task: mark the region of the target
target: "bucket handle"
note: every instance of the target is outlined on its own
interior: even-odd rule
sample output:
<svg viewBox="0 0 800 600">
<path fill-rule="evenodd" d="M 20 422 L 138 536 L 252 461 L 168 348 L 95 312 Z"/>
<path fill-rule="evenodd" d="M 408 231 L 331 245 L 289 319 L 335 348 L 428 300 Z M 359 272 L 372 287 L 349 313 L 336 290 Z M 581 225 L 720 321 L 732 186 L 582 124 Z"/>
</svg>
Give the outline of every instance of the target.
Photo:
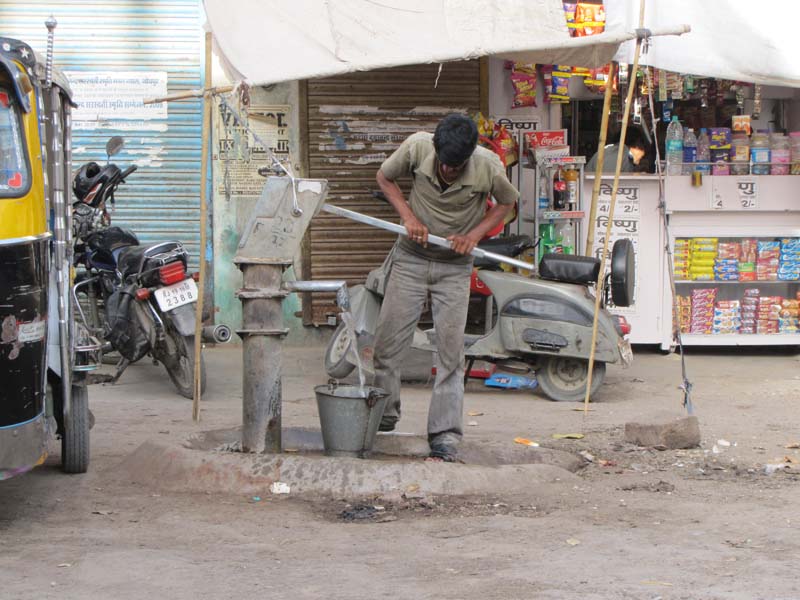
<svg viewBox="0 0 800 600">
<path fill-rule="evenodd" d="M 373 408 L 382 397 L 384 393 L 374 389 L 369 391 L 365 399 L 367 405 L 370 409 Z"/>
</svg>

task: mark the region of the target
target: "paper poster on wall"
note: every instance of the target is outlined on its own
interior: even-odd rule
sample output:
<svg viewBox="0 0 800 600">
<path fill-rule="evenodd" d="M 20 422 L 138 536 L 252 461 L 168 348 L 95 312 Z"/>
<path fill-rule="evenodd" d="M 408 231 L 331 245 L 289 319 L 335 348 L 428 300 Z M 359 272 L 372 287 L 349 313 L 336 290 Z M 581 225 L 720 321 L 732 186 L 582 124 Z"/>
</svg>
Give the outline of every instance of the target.
<svg viewBox="0 0 800 600">
<path fill-rule="evenodd" d="M 635 272 L 639 274 L 639 260 L 638 255 L 641 212 L 640 207 L 640 184 L 627 182 L 618 188 L 617 199 L 613 218 L 611 222 L 611 234 L 609 240 L 606 267 L 606 273 L 610 272 L 610 261 L 614 242 L 620 239 L 628 239 L 632 242 L 636 257 L 636 265 Z M 597 213 L 594 224 L 595 232 L 593 250 L 593 254 L 596 258 L 601 259 L 609 216 L 612 187 L 609 183 L 602 183 L 598 200 Z M 634 293 L 634 303 L 628 307 L 615 307 L 610 303 L 614 313 L 627 313 L 631 314 L 636 312 L 635 302 L 638 297 L 639 285 L 639 277 L 637 277 Z"/>
<path fill-rule="evenodd" d="M 166 71 L 131 72 L 119 71 L 70 71 L 66 73 L 73 91 L 73 99 L 79 106 L 72 111 L 72 119 L 76 129 L 94 129 L 107 126 L 111 121 L 117 129 L 164 129 L 166 124 L 152 122 L 167 119 L 168 113 L 167 103 L 145 105 L 142 100 L 167 95 L 168 75 Z M 137 122 L 128 123 L 129 127 L 125 127 L 125 122 Z"/>
<path fill-rule="evenodd" d="M 273 153 L 280 161 L 289 157 L 289 105 L 252 105 L 247 109 L 248 125 L 254 134 L 238 124 L 225 106 L 221 105 L 215 113 L 217 138 L 213 158 L 217 165 L 217 191 L 227 197 L 236 196 L 259 196 L 266 180 L 257 173 L 259 168 L 271 166 L 269 152 Z"/>
</svg>

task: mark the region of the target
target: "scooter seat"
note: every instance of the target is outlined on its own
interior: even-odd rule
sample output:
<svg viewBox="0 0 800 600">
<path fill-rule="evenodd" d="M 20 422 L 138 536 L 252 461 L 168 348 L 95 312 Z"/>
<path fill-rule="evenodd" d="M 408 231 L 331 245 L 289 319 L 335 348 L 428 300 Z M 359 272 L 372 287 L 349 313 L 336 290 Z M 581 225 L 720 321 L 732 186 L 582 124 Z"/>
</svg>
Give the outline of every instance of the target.
<svg viewBox="0 0 800 600">
<path fill-rule="evenodd" d="M 478 247 L 484 250 L 513 258 L 518 256 L 527 249 L 533 247 L 533 243 L 531 237 L 526 235 L 515 235 L 485 240 L 479 242 Z M 477 268 L 487 268 L 497 266 L 496 262 L 483 258 L 475 258 L 473 265 Z"/>
<path fill-rule="evenodd" d="M 600 267 L 600 260 L 592 257 L 554 253 L 543 254 L 539 267 L 539 277 L 544 279 L 584 285 L 589 285 L 597 281 Z"/>
</svg>

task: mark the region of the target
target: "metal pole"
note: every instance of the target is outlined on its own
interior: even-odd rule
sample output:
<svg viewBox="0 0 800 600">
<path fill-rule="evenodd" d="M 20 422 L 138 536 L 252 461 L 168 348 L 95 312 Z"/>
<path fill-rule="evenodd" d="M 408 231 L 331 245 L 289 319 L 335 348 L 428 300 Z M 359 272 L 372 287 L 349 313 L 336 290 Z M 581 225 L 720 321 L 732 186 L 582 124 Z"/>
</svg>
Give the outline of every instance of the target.
<svg viewBox="0 0 800 600">
<path fill-rule="evenodd" d="M 71 415 L 72 383 L 72 351 L 70 325 L 71 316 L 70 299 L 70 270 L 68 245 L 70 241 L 70 217 L 65 196 L 66 189 L 63 138 L 60 91 L 52 82 L 53 45 L 54 31 L 57 25 L 56 19 L 50 16 L 45 23 L 48 30 L 48 51 L 46 67 L 46 86 L 49 87 L 50 109 L 49 115 L 52 135 L 52 143 L 49 150 L 52 154 L 53 176 L 51 191 L 53 196 L 54 234 L 53 252 L 58 300 L 58 321 L 62 391 L 63 415 L 65 422 L 69 423 Z"/>
<path fill-rule="evenodd" d="M 289 331 L 283 328 L 282 300 L 289 292 L 280 289 L 284 264 L 266 264 L 242 263 L 243 287 L 237 294 L 242 302 L 242 315 L 243 329 L 238 332 L 243 339 L 243 416 L 242 451 L 281 453 L 281 405 L 282 339 Z"/>
<path fill-rule="evenodd" d="M 325 203 L 321 210 L 365 224 L 380 228 L 392 232 L 407 235 L 406 228 L 401 225 Z M 525 270 L 536 271 L 535 265 L 476 247 L 470 254 L 477 258 L 484 258 L 502 264 L 507 264 Z M 445 248 L 451 248 L 451 243 L 443 237 L 428 234 L 428 243 Z"/>
</svg>

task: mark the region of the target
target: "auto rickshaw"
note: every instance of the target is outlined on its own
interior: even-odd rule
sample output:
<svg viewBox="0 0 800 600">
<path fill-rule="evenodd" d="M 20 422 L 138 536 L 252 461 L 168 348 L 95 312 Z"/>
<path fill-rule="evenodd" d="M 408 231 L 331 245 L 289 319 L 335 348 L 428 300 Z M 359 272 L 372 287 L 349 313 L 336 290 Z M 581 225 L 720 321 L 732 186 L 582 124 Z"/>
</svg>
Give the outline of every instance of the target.
<svg viewBox="0 0 800 600">
<path fill-rule="evenodd" d="M 73 105 L 68 81 L 52 64 L 54 18 L 48 19 L 48 54 L 44 61 L 24 42 L 0 36 L 0 481 L 25 472 L 45 461 L 51 437 L 61 438 L 61 461 L 64 472 L 81 473 L 88 469 L 90 416 L 86 383 L 88 371 L 96 368 L 99 344 L 87 335 L 85 327 L 73 319 L 73 299 L 71 291 L 71 211 L 67 193 L 71 170 L 70 111 Z"/>
</svg>

